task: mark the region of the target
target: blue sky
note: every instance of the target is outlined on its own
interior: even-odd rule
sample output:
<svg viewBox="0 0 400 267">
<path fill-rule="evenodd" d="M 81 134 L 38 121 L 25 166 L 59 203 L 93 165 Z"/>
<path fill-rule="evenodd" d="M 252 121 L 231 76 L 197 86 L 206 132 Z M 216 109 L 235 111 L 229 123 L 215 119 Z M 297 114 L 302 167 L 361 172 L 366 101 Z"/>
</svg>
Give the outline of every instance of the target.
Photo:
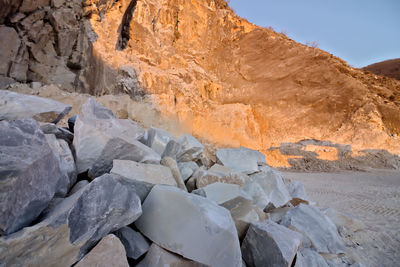
<svg viewBox="0 0 400 267">
<path fill-rule="evenodd" d="M 354 67 L 361 67 L 387 59 L 400 58 L 400 0 L 231 0 L 230 5 L 238 15 L 247 19 L 251 22 L 264 27 L 272 26 L 277 32 L 284 32 L 291 38 L 298 42 L 304 43 L 314 41 L 318 42 L 320 48 L 329 52 L 345 60 Z"/>
</svg>

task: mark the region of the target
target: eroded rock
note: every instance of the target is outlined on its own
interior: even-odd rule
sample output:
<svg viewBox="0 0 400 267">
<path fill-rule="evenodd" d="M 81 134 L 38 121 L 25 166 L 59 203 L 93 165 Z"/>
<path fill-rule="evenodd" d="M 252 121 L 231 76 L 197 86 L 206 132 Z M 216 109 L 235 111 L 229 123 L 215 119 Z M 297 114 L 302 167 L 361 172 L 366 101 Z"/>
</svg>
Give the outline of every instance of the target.
<svg viewBox="0 0 400 267">
<path fill-rule="evenodd" d="M 233 220 L 228 210 L 219 206 L 214 202 L 194 194 L 189 194 L 175 187 L 160 185 L 155 185 L 143 204 L 143 214 L 135 224 L 144 235 L 164 248 L 179 254 L 189 259 L 212 266 L 241 266 L 241 256 L 237 234 Z"/>
</svg>

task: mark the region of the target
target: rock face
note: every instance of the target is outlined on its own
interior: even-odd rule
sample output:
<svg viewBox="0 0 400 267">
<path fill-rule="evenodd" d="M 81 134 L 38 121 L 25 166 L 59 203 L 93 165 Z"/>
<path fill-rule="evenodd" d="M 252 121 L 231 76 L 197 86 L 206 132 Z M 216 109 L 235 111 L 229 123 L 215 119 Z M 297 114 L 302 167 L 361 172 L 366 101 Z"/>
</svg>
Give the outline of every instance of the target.
<svg viewBox="0 0 400 267">
<path fill-rule="evenodd" d="M 271 221 L 268 221 L 260 223 L 253 223 L 251 224 L 241 247 L 244 261 L 245 261 L 247 266 L 285 266 L 290 267 L 301 243 L 301 235 Z"/>
<path fill-rule="evenodd" d="M 59 163 L 48 144 L 44 134 L 40 129 L 38 123 L 32 119 L 9 121 L 0 121 L 0 174 L 1 178 L 0 195 L 0 234 L 10 234 L 30 224 L 47 206 L 58 189 L 59 183 L 63 178 L 61 171 L 60 173 Z"/>
<path fill-rule="evenodd" d="M 110 171 L 112 167 L 112 161 L 116 159 L 133 160 L 138 162 L 153 163 L 159 163 L 161 159 L 159 155 L 148 147 L 136 140 L 143 137 L 144 133 L 143 129 L 132 121 L 117 119 L 112 112 L 99 104 L 91 97 L 82 107 L 81 114 L 77 117 L 74 128 L 74 138 L 73 143 L 76 153 L 76 162 L 78 174 L 89 170 L 89 175 L 93 178 L 102 174 Z"/>
<path fill-rule="evenodd" d="M 338 233 L 338 231 L 334 223 L 320 211 L 317 208 L 302 204 L 288 211 L 282 219 L 281 224 L 293 230 L 301 233 L 307 237 L 311 242 L 313 247 L 317 252 L 324 253 L 338 254 L 345 252 L 344 244 Z"/>
<path fill-rule="evenodd" d="M 102 239 L 84 258 L 75 265 L 77 267 L 85 267 L 89 266 L 104 267 L 112 266 L 119 267 L 129 267 L 125 254 L 125 250 L 124 247 L 117 237 L 113 235 L 108 235 Z"/>
<path fill-rule="evenodd" d="M 187 193 L 179 189 L 168 186 L 156 185 L 152 190 L 146 199 L 143 205 L 143 214 L 135 224 L 141 232 L 153 241 L 164 248 L 200 263 L 212 266 L 241 266 L 241 256 L 238 238 L 234 223 L 228 211 L 211 201 L 199 196 Z"/>
<path fill-rule="evenodd" d="M 11 120 L 29 118 L 33 118 L 40 122 L 49 122 L 56 123 L 66 115 L 70 111 L 72 107 L 59 102 L 54 101 L 49 99 L 36 96 L 19 94 L 17 93 L 4 90 L 0 90 L 0 120 Z"/>
<path fill-rule="evenodd" d="M 167 251 L 153 243 L 150 248 L 144 259 L 136 266 L 141 267 L 164 267 L 168 266 L 179 267 L 199 267 L 204 265 L 197 263 L 179 256 L 179 255 L 174 254 Z"/>
<path fill-rule="evenodd" d="M 0 237 L 0 261 L 7 266 L 39 266 L 45 262 L 50 266 L 69 266 L 81 259 L 94 244 L 108 234 L 134 222 L 142 213 L 139 197 L 135 194 L 135 187 L 123 178 L 107 174 L 96 179 L 79 191 L 50 208 L 43 216 L 42 220 L 37 224 L 5 237 Z"/>
<path fill-rule="evenodd" d="M 140 233 L 135 231 L 129 227 L 123 227 L 114 233 L 120 240 L 122 243 L 125 249 L 126 253 L 126 257 L 131 258 L 136 260 L 144 254 L 149 250 L 150 244 Z"/>
<path fill-rule="evenodd" d="M 250 174 L 254 173 L 258 171 L 258 163 L 265 163 L 265 156 L 259 152 L 246 148 L 242 147 L 237 149 L 219 149 L 216 153 L 217 160 L 223 165 L 232 169 L 236 171 L 245 173 Z"/>
</svg>

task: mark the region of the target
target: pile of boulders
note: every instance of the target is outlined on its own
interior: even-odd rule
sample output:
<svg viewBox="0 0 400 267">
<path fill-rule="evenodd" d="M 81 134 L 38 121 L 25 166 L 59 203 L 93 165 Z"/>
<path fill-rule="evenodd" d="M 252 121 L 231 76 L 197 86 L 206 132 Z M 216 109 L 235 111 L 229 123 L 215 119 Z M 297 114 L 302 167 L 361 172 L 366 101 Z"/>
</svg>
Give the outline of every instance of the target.
<svg viewBox="0 0 400 267">
<path fill-rule="evenodd" d="M 279 173 L 265 164 L 263 153 L 246 148 L 220 149 L 216 151 L 216 163 L 207 157 L 202 144 L 194 136 L 186 135 L 177 138 L 160 128 L 145 129 L 132 120 L 118 118 L 109 110 L 90 98 L 82 107 L 81 113 L 69 119 L 69 128 L 55 125 L 72 107 L 47 99 L 0 90 L 0 266 L 103 266 L 346 266 L 356 264 L 352 258 L 346 255 L 346 246 L 341 236 L 362 228 L 362 223 L 333 210 L 322 210 L 309 204 L 303 184 L 296 182 L 285 181 Z"/>
</svg>

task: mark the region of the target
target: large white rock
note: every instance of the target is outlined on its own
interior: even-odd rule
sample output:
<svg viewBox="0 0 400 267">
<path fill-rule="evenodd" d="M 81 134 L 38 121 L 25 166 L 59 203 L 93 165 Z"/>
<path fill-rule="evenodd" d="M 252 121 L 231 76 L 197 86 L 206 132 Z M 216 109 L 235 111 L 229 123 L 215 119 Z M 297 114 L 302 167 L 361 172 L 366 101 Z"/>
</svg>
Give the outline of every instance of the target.
<svg viewBox="0 0 400 267">
<path fill-rule="evenodd" d="M 244 261 L 246 262 L 247 266 L 272 266 L 285 266 L 290 267 L 301 244 L 301 235 L 294 231 L 288 229 L 271 221 L 264 221 L 266 222 L 254 223 L 251 224 L 241 247 Z"/>
<path fill-rule="evenodd" d="M 132 161 L 126 160 L 113 160 L 113 167 L 110 173 L 116 174 L 120 175 L 129 179 L 141 181 L 146 182 L 152 184 L 162 184 L 167 185 L 178 186 L 171 172 L 170 168 L 161 165 L 140 163 Z"/>
<path fill-rule="evenodd" d="M 178 163 L 178 167 L 181 174 L 182 178 L 184 181 L 188 180 L 197 169 L 199 169 L 199 167 L 195 162 L 191 161 L 189 162 L 184 162 Z"/>
<path fill-rule="evenodd" d="M 243 187 L 244 191 L 253 198 L 253 203 L 263 210 L 271 202 L 276 208 L 283 206 L 291 200 L 291 197 L 284 183 L 281 175 L 276 171 L 270 168 L 266 167 L 260 172 L 252 175 L 251 174 Z"/>
<path fill-rule="evenodd" d="M 76 119 L 74 127 L 75 136 L 73 142 L 76 154 L 76 162 L 78 174 L 89 170 L 89 177 L 94 178 L 111 170 L 113 159 L 121 159 L 147 163 L 159 163 L 161 159 L 159 154 L 137 140 L 144 136 L 144 130 L 138 125 L 132 121 L 128 120 L 118 120 L 110 110 L 105 108 L 99 104 L 91 97 L 82 107 L 81 113 Z"/>
<path fill-rule="evenodd" d="M 124 247 L 118 238 L 111 234 L 103 238 L 84 258 L 75 265 L 77 267 L 91 267 L 89 266 L 98 267 L 107 267 L 111 266 L 116 267 L 129 267 L 129 265 L 125 253 Z"/>
<path fill-rule="evenodd" d="M 155 185 L 143 204 L 143 214 L 135 224 L 142 233 L 154 242 L 166 249 L 198 262 L 212 266 L 241 266 L 241 255 L 239 242 L 235 226 L 229 211 L 224 208 L 219 206 L 214 202 L 198 195 L 187 193 L 175 187 L 160 185 Z"/>
<path fill-rule="evenodd" d="M 221 164 L 230 168 L 236 171 L 242 172 L 248 174 L 254 173 L 258 171 L 258 164 L 265 163 L 265 156 L 260 152 L 243 147 L 238 148 L 229 148 L 221 149 L 217 150 L 216 155 L 217 159 Z"/>
<path fill-rule="evenodd" d="M 296 199 L 295 198 L 303 200 L 308 201 L 308 199 L 305 188 L 303 183 L 299 181 L 292 181 L 288 186 L 288 190 L 292 199 Z"/>
<path fill-rule="evenodd" d="M 49 99 L 36 96 L 30 95 L 21 94 L 5 90 L 0 90 L 0 120 L 12 120 L 28 118 L 33 118 L 40 122 L 49 122 L 56 123 L 64 117 L 70 111 L 72 107 L 56 101 Z"/>
<path fill-rule="evenodd" d="M 311 241 L 312 246 L 317 252 L 334 254 L 345 253 L 345 248 L 342 240 L 334 223 L 316 207 L 301 204 L 288 211 L 282 219 L 281 224 L 293 230 L 301 233 Z"/>
</svg>

